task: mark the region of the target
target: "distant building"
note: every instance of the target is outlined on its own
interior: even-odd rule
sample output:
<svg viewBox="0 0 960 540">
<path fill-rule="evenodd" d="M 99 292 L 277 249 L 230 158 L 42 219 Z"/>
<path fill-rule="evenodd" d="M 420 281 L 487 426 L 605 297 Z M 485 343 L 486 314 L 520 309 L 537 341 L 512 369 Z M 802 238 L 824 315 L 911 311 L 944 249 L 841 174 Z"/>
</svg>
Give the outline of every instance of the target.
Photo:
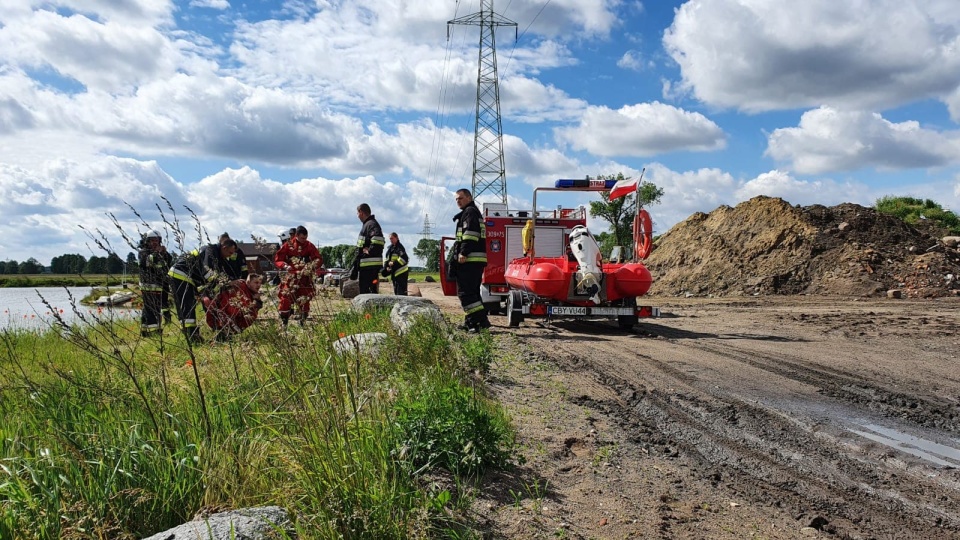
<svg viewBox="0 0 960 540">
<path fill-rule="evenodd" d="M 244 252 L 249 272 L 252 273 L 265 274 L 276 269 L 273 262 L 274 255 L 280 246 L 277 242 L 264 243 L 257 243 L 237 242 L 238 248 Z"/>
</svg>

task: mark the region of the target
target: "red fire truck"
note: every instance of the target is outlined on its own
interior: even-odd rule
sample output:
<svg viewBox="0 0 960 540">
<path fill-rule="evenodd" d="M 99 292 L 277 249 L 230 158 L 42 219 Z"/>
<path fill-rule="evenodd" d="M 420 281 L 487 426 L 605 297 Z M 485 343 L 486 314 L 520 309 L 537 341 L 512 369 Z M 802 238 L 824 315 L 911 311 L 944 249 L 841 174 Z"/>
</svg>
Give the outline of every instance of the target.
<svg viewBox="0 0 960 540">
<path fill-rule="evenodd" d="M 598 246 L 586 227 L 586 210 L 583 206 L 543 211 L 508 211 L 504 204 L 483 204 L 482 212 L 485 220 L 488 264 L 485 269 L 481 286 L 482 299 L 490 314 L 501 314 L 501 302 L 505 300 L 509 326 L 516 326 L 526 317 L 615 316 L 623 329 L 628 329 L 641 317 L 658 316 L 659 309 L 636 305 L 636 297 L 645 294 L 651 283 L 651 276 L 645 267 L 636 260 L 630 264 L 623 261 L 602 262 Z M 534 190 L 534 206 L 536 210 L 537 191 L 605 191 L 611 188 L 615 181 L 591 180 L 558 180 L 555 188 L 538 188 Z M 639 207 L 634 226 L 636 257 L 645 258 L 652 244 L 652 229 L 647 212 Z M 446 253 L 455 238 L 443 236 L 440 243 L 441 281 L 445 295 L 456 295 L 456 283 L 446 280 Z M 524 252 L 524 235 L 528 235 L 528 253 Z M 585 287 L 589 283 L 596 284 L 593 288 Z"/>
<path fill-rule="evenodd" d="M 484 203 L 481 208 L 485 221 L 488 264 L 485 268 L 481 286 L 481 298 L 489 314 L 494 315 L 502 313 L 502 304 L 510 292 L 504 274 L 509 261 L 524 256 L 521 232 L 527 222 L 533 218 L 533 210 L 511 211 L 503 203 Z M 570 231 L 577 225 L 586 225 L 587 212 L 584 206 L 573 208 L 559 208 L 554 210 L 537 212 L 536 223 L 536 235 L 534 248 L 537 255 L 560 257 L 564 256 L 568 244 Z M 456 282 L 446 281 L 446 256 L 455 239 L 451 237 L 443 237 L 441 241 L 440 272 L 444 295 L 456 296 Z"/>
</svg>

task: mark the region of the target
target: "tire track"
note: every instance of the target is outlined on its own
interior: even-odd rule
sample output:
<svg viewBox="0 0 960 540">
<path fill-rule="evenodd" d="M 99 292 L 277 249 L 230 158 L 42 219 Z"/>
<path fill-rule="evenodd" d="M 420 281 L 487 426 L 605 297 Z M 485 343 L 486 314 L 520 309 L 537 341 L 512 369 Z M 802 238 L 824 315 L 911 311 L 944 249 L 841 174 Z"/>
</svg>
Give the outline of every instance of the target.
<svg viewBox="0 0 960 540">
<path fill-rule="evenodd" d="M 530 346 L 542 339 L 543 345 L 532 349 L 555 351 L 543 359 L 557 363 L 564 370 L 589 372 L 594 379 L 617 392 L 621 399 L 603 402 L 583 403 L 609 415 L 640 444 L 667 454 L 678 451 L 717 486 L 801 515 L 811 509 L 830 516 L 830 525 L 839 536 L 856 537 L 863 532 L 900 535 L 908 528 L 915 537 L 938 537 L 960 533 L 960 502 L 956 489 L 945 486 L 937 479 L 915 477 L 876 461 L 851 455 L 831 438 L 816 435 L 802 421 L 711 388 L 702 380 L 650 355 L 630 351 L 637 337 L 606 334 L 592 326 L 589 354 L 584 355 L 582 338 L 564 330 L 549 337 L 530 332 Z M 772 357 L 751 360 L 748 352 L 729 347 L 686 341 L 668 344 L 690 358 L 710 354 L 770 371 Z M 826 370 L 806 370 L 795 356 L 785 367 L 772 370 L 775 375 L 807 383 L 827 381 L 838 376 Z M 574 331 L 587 330 L 578 323 L 569 327 Z M 842 374 L 847 384 L 851 379 L 850 374 Z M 657 382 L 657 378 L 670 382 L 668 386 Z"/>
</svg>

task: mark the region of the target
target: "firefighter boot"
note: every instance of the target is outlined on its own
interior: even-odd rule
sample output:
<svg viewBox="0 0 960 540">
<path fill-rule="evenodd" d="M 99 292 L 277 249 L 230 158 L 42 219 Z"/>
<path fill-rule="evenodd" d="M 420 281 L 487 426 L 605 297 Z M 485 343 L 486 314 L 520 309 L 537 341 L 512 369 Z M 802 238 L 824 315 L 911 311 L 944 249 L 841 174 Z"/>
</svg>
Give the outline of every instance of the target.
<svg viewBox="0 0 960 540">
<path fill-rule="evenodd" d="M 298 315 L 298 323 L 302 328 L 305 324 L 305 320 L 306 321 L 308 317 L 308 313 L 301 313 L 299 314 Z"/>
<path fill-rule="evenodd" d="M 202 335 L 199 327 L 191 327 L 190 330 L 190 341 L 195 345 L 199 345 L 204 343 Z"/>
<path fill-rule="evenodd" d="M 491 327 L 486 311 L 482 311 L 477 314 L 475 327 L 479 330 L 483 330 L 488 329 Z"/>
<path fill-rule="evenodd" d="M 280 313 L 280 318 L 282 329 L 286 329 L 288 325 L 290 315 L 289 311 L 285 313 Z"/>
</svg>

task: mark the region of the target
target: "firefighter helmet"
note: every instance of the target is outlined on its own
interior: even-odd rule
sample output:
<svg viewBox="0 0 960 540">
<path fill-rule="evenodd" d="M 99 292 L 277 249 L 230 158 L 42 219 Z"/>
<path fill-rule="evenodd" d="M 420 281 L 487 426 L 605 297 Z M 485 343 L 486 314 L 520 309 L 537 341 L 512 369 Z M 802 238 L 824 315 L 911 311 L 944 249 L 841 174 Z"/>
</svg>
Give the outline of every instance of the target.
<svg viewBox="0 0 960 540">
<path fill-rule="evenodd" d="M 291 236 L 289 230 L 284 230 L 279 233 L 279 237 L 281 241 L 281 242 L 285 242 L 289 240 Z"/>
<path fill-rule="evenodd" d="M 158 239 L 162 237 L 160 232 L 154 229 L 149 231 L 145 233 L 144 238 L 148 239 L 153 238 L 158 238 Z"/>
</svg>

